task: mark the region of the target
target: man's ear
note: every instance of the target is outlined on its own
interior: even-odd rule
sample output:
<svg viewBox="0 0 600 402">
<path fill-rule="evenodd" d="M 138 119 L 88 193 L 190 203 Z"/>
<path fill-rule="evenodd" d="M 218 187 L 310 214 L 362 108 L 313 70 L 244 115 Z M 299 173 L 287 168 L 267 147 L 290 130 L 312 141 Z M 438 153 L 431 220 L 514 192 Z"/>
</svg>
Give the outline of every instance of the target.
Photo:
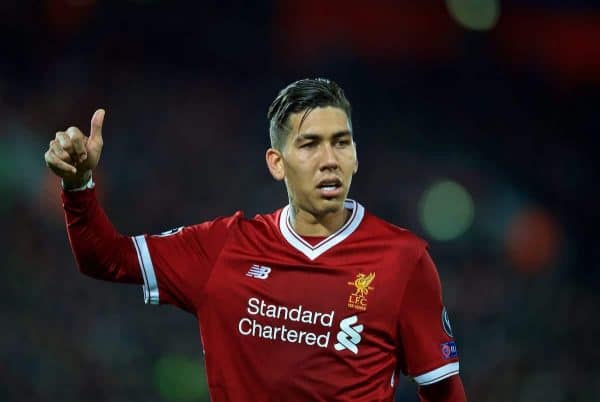
<svg viewBox="0 0 600 402">
<path fill-rule="evenodd" d="M 285 171 L 282 157 L 281 153 L 277 150 L 273 148 L 269 148 L 266 152 L 266 162 L 269 170 L 271 174 L 275 180 L 280 181 L 285 178 Z"/>
</svg>

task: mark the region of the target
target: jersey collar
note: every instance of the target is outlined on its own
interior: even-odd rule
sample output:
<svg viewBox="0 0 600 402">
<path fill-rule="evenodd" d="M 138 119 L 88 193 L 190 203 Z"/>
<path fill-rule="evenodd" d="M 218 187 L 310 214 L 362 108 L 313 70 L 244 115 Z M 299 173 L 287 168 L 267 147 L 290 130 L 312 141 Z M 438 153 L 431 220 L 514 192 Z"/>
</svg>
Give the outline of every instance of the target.
<svg viewBox="0 0 600 402">
<path fill-rule="evenodd" d="M 341 228 L 317 244 L 313 246 L 307 242 L 299 235 L 295 232 L 290 222 L 290 205 L 285 206 L 280 214 L 279 223 L 280 230 L 283 236 L 290 245 L 302 253 L 311 260 L 314 260 L 325 252 L 341 242 L 353 233 L 357 228 L 361 222 L 364 216 L 364 207 L 354 200 L 348 199 L 344 202 L 344 207 L 352 211 L 351 216 Z"/>
</svg>

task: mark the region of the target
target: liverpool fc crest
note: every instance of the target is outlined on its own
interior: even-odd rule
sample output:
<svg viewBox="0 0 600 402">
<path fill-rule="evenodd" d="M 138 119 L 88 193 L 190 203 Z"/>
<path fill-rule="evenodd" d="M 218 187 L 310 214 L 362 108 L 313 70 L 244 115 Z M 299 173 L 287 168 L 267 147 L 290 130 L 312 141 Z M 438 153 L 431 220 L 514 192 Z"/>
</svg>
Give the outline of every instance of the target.
<svg viewBox="0 0 600 402">
<path fill-rule="evenodd" d="M 348 282 L 348 285 L 355 286 L 355 291 L 349 296 L 348 301 L 348 307 L 358 310 L 363 311 L 367 310 L 367 296 L 370 290 L 374 290 L 374 287 L 370 286 L 373 281 L 376 273 L 372 272 L 367 275 L 362 273 L 358 273 L 355 280 L 352 282 Z"/>
</svg>

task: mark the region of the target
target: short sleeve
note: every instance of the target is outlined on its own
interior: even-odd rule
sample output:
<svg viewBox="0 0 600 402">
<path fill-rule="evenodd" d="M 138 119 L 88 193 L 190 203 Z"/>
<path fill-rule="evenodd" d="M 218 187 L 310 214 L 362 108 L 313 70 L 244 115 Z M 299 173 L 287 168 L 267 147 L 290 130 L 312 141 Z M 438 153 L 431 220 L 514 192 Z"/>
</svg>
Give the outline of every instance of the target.
<svg viewBox="0 0 600 402">
<path fill-rule="evenodd" d="M 202 294 L 217 259 L 225 245 L 229 236 L 242 216 L 241 211 L 236 214 L 191 226 L 176 228 L 158 235 L 139 235 L 132 238 L 143 278 L 144 299 L 147 304 L 173 304 L 191 313 L 195 310 L 195 302 Z"/>
<path fill-rule="evenodd" d="M 411 377 L 420 385 L 429 385 L 459 373 L 459 367 L 457 350 L 447 312 L 443 304 L 440 280 L 435 266 L 428 252 L 424 251 L 412 273 L 403 296 L 400 309 L 399 326 L 401 348 L 400 365 L 403 372 Z"/>
</svg>

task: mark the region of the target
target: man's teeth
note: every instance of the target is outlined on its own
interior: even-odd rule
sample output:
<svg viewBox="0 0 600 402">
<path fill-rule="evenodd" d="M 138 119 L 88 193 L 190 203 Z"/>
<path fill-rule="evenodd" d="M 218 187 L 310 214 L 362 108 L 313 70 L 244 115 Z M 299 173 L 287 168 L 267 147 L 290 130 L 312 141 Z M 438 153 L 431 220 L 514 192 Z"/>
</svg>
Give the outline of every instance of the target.
<svg viewBox="0 0 600 402">
<path fill-rule="evenodd" d="M 338 187 L 334 186 L 325 186 L 321 187 L 323 190 L 327 191 L 331 191 L 336 189 Z"/>
</svg>

